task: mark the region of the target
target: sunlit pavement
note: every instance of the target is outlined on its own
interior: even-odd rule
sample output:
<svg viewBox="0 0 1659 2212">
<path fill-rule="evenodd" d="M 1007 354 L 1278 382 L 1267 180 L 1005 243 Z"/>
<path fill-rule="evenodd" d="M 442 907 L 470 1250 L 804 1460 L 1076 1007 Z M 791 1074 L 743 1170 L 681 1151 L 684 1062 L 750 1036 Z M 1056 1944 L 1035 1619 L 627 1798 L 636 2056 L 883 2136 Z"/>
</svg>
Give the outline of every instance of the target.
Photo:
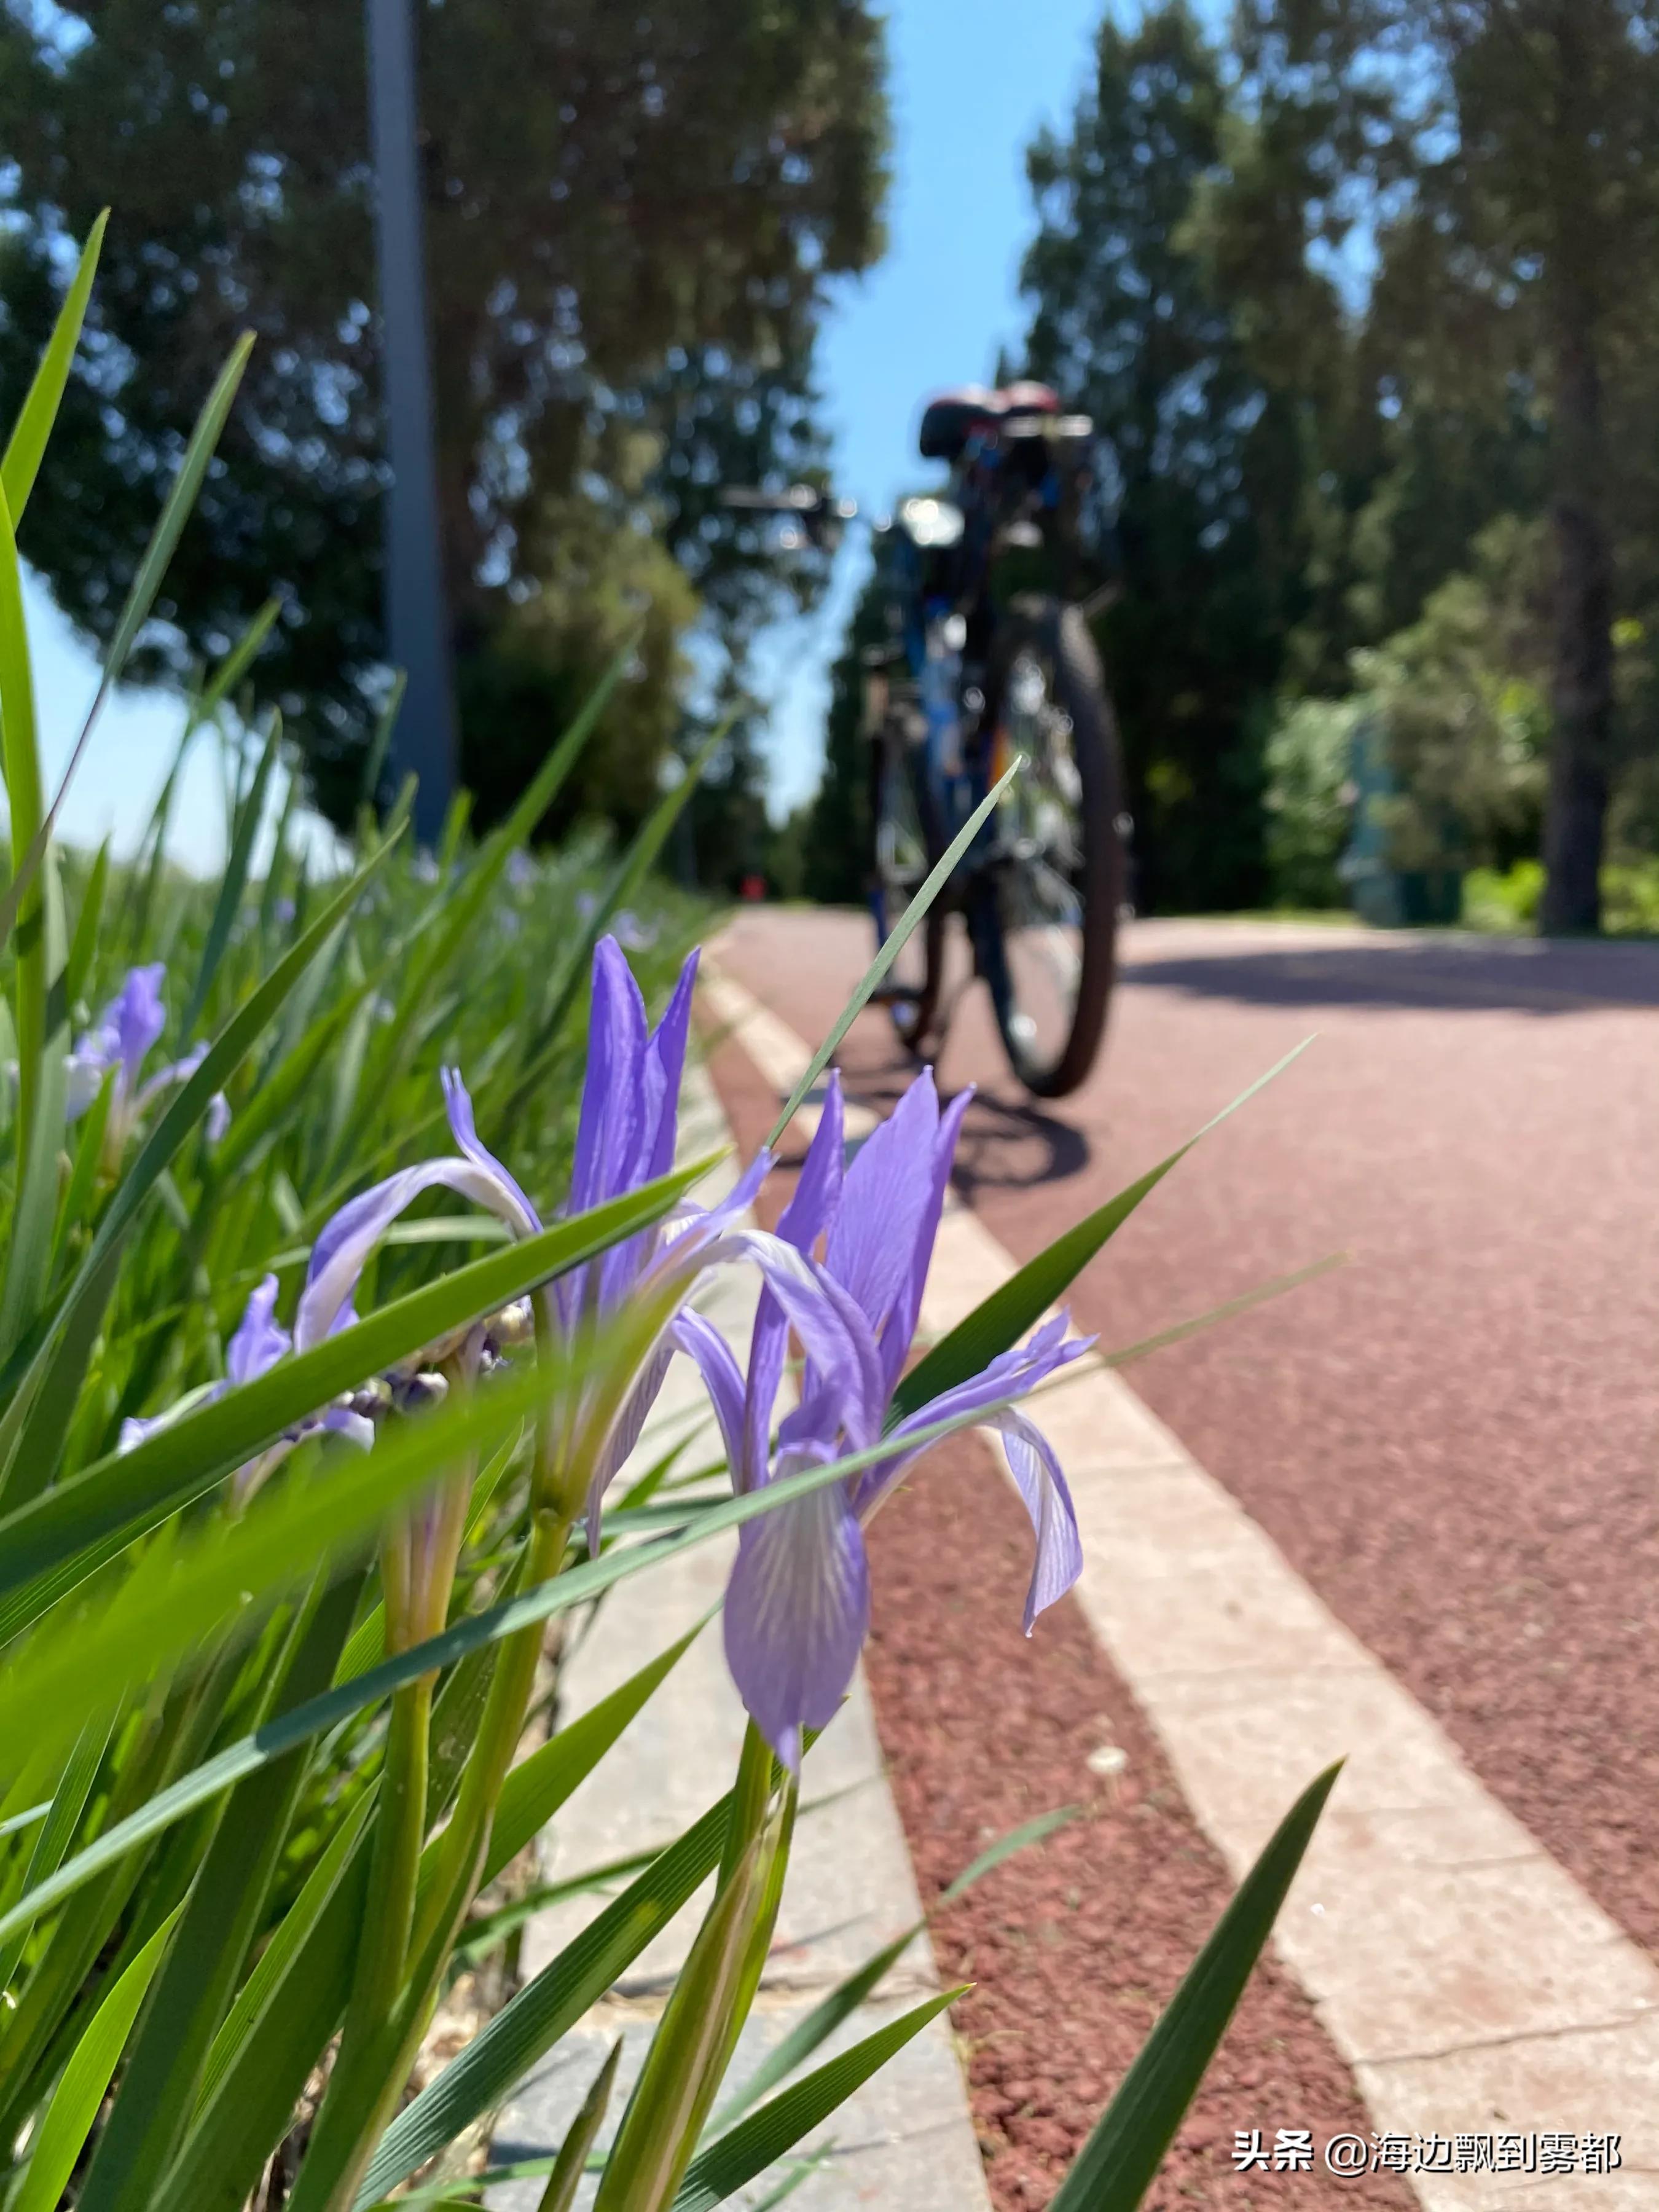
<svg viewBox="0 0 1659 2212">
<path fill-rule="evenodd" d="M 1080 1318 L 1127 1343 L 1335 1249 L 1353 1255 L 1344 1271 L 1135 1370 L 1136 1387 L 1335 1616 L 1446 1731 L 1492 1796 L 1633 1936 L 1651 1945 L 1656 1914 L 1644 1812 L 1655 1767 L 1654 1700 L 1641 1634 L 1656 1619 L 1652 1451 L 1658 1306 L 1647 1265 L 1654 1224 L 1652 1039 L 1659 949 L 1398 938 L 1271 925 L 1170 922 L 1132 931 L 1106 1058 L 1077 1098 L 1036 1111 L 1007 1079 L 980 994 L 963 997 L 939 1072 L 945 1087 L 981 1081 L 963 1144 L 962 1186 L 981 1222 L 1018 1259 L 1164 1153 L 1312 1030 L 1319 1040 L 1271 1090 L 1205 1140 L 1079 1285 Z M 867 954 L 858 917 L 747 911 L 723 948 L 727 968 L 807 1038 L 821 1034 Z M 880 1015 L 860 1022 L 842 1056 L 852 1087 L 878 1105 L 906 1079 Z"/>
</svg>

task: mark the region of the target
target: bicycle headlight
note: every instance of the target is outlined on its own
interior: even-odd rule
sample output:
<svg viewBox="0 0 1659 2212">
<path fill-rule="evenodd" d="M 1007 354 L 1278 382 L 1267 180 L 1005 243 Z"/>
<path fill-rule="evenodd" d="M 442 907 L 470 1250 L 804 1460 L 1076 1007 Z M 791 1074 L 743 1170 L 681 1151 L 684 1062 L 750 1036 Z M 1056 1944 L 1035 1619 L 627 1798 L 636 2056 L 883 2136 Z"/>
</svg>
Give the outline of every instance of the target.
<svg viewBox="0 0 1659 2212">
<path fill-rule="evenodd" d="M 928 495 L 904 498 L 897 504 L 896 520 L 917 546 L 926 550 L 951 546 L 962 538 L 965 522 L 962 510 L 952 502 Z"/>
</svg>

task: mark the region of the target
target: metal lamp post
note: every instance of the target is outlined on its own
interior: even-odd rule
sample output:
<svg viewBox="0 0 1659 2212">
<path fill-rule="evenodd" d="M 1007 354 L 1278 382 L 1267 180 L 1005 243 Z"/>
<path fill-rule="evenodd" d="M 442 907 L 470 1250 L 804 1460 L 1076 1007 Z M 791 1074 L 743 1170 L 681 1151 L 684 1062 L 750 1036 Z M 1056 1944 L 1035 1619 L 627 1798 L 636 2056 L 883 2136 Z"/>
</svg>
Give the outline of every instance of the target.
<svg viewBox="0 0 1659 2212">
<path fill-rule="evenodd" d="M 441 833 L 456 781 L 457 736 L 449 635 L 444 592 L 422 250 L 422 210 L 416 156 L 416 46 L 410 0 L 366 0 L 372 146 L 376 175 L 376 226 L 387 455 L 392 474 L 385 504 L 385 610 L 388 658 L 406 672 L 407 686 L 391 743 L 391 760 L 399 776 L 412 772 L 419 778 L 413 825 L 420 844 L 432 846 Z"/>
</svg>

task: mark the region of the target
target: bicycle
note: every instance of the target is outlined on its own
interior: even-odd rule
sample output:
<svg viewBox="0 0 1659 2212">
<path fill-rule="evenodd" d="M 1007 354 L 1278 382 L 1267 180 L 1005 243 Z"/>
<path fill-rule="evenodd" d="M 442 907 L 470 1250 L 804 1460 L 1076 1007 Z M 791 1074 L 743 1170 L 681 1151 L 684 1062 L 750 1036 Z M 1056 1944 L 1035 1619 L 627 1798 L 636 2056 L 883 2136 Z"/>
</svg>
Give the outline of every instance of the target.
<svg viewBox="0 0 1659 2212">
<path fill-rule="evenodd" d="M 1048 387 L 1023 382 L 997 392 L 967 386 L 930 401 L 919 428 L 921 457 L 949 464 L 948 487 L 906 497 L 874 530 L 877 566 L 886 595 L 886 639 L 865 653 L 865 734 L 870 744 L 872 843 L 869 898 L 879 943 L 1017 750 L 1025 762 L 890 972 L 881 993 L 902 1045 L 919 1058 L 939 1049 L 948 1018 L 944 975 L 950 918 L 960 913 L 1014 1075 L 1036 1097 L 1062 1097 L 1085 1080 L 1103 1040 L 1114 978 L 1117 927 L 1125 906 L 1128 829 L 1116 726 L 1084 608 L 1073 599 L 1095 441 L 1088 417 L 1065 414 Z M 807 534 L 826 539 L 857 511 L 851 502 L 803 485 L 781 495 L 728 493 L 732 503 L 789 514 Z M 1044 589 L 1018 589 L 1021 568 L 1046 568 Z"/>
</svg>

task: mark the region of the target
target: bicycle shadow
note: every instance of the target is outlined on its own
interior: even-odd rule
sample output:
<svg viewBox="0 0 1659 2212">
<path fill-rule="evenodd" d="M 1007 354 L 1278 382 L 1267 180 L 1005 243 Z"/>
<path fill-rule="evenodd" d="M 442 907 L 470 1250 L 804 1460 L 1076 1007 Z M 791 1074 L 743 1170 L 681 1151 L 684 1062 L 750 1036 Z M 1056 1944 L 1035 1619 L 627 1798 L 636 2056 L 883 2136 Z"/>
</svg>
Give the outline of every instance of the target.
<svg viewBox="0 0 1659 2212">
<path fill-rule="evenodd" d="M 979 1088 L 965 1115 L 956 1153 L 953 1182 L 959 1194 L 970 1204 L 978 1191 L 1028 1189 L 1084 1173 L 1093 1153 L 1085 1133 L 1046 1112 L 1030 1100 L 1009 1100 Z M 897 1052 L 872 1064 L 860 1054 L 856 1066 L 842 1069 L 848 1094 L 885 1120 L 918 1071 L 909 1055 Z M 940 1085 L 941 1104 L 949 1104 L 958 1089 Z"/>
<path fill-rule="evenodd" d="M 1325 1007 L 1456 1012 L 1501 1011 L 1547 1016 L 1603 1009 L 1651 1010 L 1659 1004 L 1659 946 L 1645 944 L 1535 940 L 1470 942 L 1429 939 L 1287 946 L 1200 945 L 1189 951 L 1166 939 L 1148 953 L 1131 954 L 1120 966 L 1119 987 L 1171 992 L 1191 998 L 1311 1012 Z"/>
</svg>

